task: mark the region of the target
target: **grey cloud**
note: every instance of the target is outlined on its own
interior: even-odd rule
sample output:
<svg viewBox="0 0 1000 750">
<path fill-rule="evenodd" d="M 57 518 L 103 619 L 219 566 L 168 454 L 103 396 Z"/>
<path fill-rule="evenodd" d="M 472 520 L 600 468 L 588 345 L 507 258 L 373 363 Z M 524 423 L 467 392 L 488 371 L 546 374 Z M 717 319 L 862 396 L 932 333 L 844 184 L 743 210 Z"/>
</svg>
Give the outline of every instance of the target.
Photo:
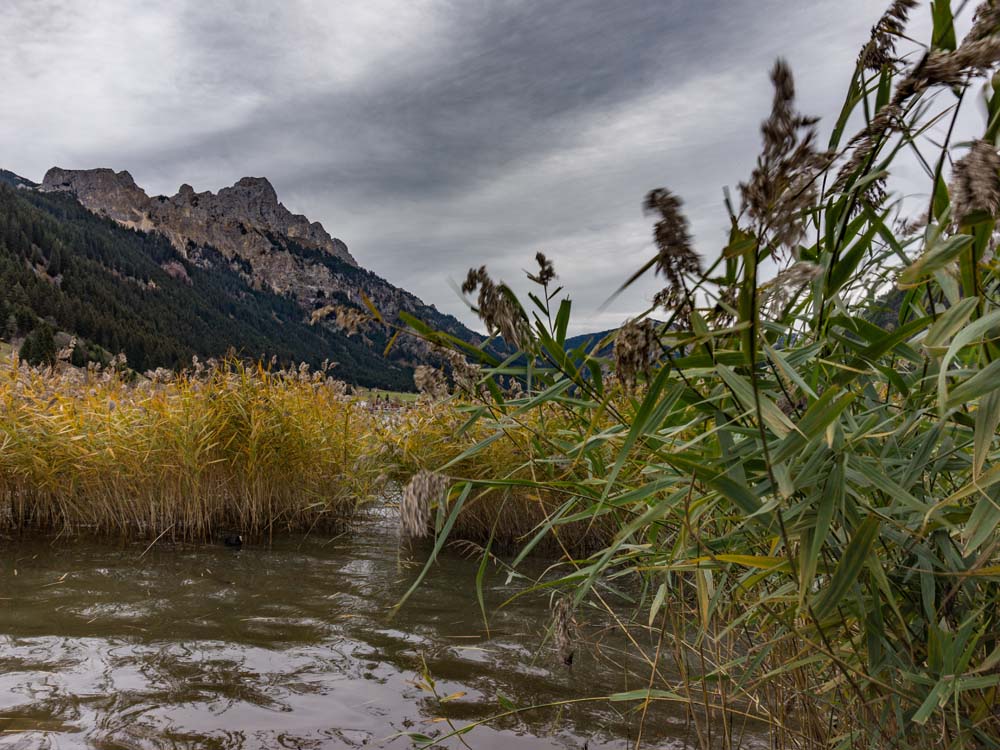
<svg viewBox="0 0 1000 750">
<path fill-rule="evenodd" d="M 145 93 L 137 80 L 118 98 L 96 99 L 82 121 L 47 122 L 29 134 L 27 116 L 22 137 L 36 139 L 27 153 L 16 143 L 16 127 L 0 128 L 0 163 L 35 178 L 49 165 L 125 167 L 152 192 L 173 192 L 182 181 L 211 190 L 247 174 L 269 176 L 287 206 L 320 221 L 349 244 L 362 264 L 472 323 L 449 285 L 471 265 L 487 263 L 507 279 L 517 277 L 538 248 L 550 251 L 582 314 L 576 328 L 602 327 L 644 307 L 656 284 L 649 280 L 600 313 L 600 302 L 650 252 L 648 224 L 637 209 L 644 191 L 666 183 L 684 196 L 702 254 L 716 253 L 722 238 L 721 186 L 741 179 L 753 164 L 758 123 L 770 103 L 765 69 L 777 54 L 789 55 L 799 74 L 805 109 L 829 116 L 835 110 L 854 52 L 881 9 L 863 0 L 803 4 L 793 0 L 741 3 L 687 0 L 432 2 L 382 1 L 378 3 L 181 3 L 145 20 L 127 19 L 124 26 L 161 44 L 152 54 L 110 43 L 97 76 L 150 76 Z M 37 33 L 4 61 L 14 69 L 3 77 L 18 101 L 52 112 L 64 61 L 45 41 L 44 18 L 28 16 L 33 3 L 16 1 L 5 13 Z M 62 12 L 77 15 L 75 25 L 61 15 L 59 39 L 85 28 L 99 39 L 115 39 L 108 15 L 68 6 Z M 100 127 L 124 116 L 155 130 L 155 135 L 133 128 L 126 137 L 72 139 L 72 127 Z M 58 69 L 38 87 L 35 71 L 46 63 Z M 115 66 L 136 59 L 141 72 Z"/>
</svg>

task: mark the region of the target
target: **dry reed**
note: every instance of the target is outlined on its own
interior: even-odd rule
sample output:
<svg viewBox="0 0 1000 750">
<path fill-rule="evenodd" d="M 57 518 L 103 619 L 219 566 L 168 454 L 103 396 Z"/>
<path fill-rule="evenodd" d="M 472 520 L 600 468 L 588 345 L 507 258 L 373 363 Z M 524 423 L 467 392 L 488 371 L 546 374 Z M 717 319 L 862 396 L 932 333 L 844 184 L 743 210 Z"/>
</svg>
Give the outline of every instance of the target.
<svg viewBox="0 0 1000 750">
<path fill-rule="evenodd" d="M 381 490 L 380 470 L 370 459 L 374 416 L 344 395 L 343 385 L 307 369 L 274 372 L 233 360 L 205 368 L 202 364 L 179 376 L 161 372 L 133 383 L 117 370 L 33 370 L 12 360 L 0 373 L 0 529 L 74 529 L 131 536 L 205 539 L 227 527 L 258 536 L 278 530 L 302 530 L 341 522 Z"/>
</svg>

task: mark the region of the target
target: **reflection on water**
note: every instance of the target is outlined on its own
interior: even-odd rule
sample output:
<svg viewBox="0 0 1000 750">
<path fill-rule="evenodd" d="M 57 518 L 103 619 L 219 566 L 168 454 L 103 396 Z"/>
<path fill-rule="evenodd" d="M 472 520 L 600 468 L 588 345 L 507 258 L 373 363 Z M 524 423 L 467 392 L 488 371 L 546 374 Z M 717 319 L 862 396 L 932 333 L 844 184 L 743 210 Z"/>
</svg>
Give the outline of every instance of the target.
<svg viewBox="0 0 1000 750">
<path fill-rule="evenodd" d="M 548 616 L 545 596 L 526 596 L 491 614 L 487 636 L 474 590 L 475 562 L 447 554 L 400 614 L 391 621 L 386 614 L 417 575 L 418 568 L 401 560 L 392 531 L 375 527 L 335 539 L 293 539 L 236 551 L 220 546 L 155 547 L 143 555 L 144 545 L 118 547 L 81 541 L 0 541 L 0 747 L 129 750 L 141 748 L 288 748 L 411 747 L 406 731 L 433 736 L 449 732 L 446 716 L 456 727 L 500 713 L 498 693 L 521 707 L 642 687 L 621 673 L 629 654 L 593 616 L 585 632 L 592 648 L 567 669 L 542 643 Z M 464 737 L 472 748 L 626 748 L 639 723 L 632 703 L 594 702 L 538 711 L 497 721 Z M 645 722 L 646 747 L 687 747 L 683 716 L 658 704 Z M 486 581 L 487 608 L 494 608 L 518 588 L 497 572 Z M 459 695 L 442 704 L 417 684 L 425 661 L 441 696 Z"/>
</svg>

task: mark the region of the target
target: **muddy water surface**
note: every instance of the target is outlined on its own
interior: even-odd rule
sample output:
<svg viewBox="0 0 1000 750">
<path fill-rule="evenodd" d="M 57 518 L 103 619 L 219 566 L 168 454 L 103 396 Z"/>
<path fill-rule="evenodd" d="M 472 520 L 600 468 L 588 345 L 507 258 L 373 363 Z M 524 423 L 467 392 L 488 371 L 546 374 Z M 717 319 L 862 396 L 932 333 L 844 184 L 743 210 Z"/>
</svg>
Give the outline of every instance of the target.
<svg viewBox="0 0 1000 750">
<path fill-rule="evenodd" d="M 408 731 L 438 737 L 455 728 L 501 713 L 500 696 L 518 706 L 537 705 L 643 687 L 620 668 L 629 657 L 623 642 L 595 616 L 587 616 L 586 648 L 567 669 L 543 643 L 549 613 L 545 596 L 525 596 L 496 611 L 497 606 L 524 585 L 496 571 L 487 576 L 485 598 L 491 612 L 487 634 L 475 592 L 476 562 L 447 553 L 401 613 L 392 620 L 386 614 L 416 577 L 424 551 L 402 556 L 392 530 L 375 525 L 338 538 L 285 539 L 268 546 L 170 546 L 119 545 L 72 540 L 0 541 L 0 748 L 191 749 L 413 747 Z M 633 744 L 638 722 L 633 703 L 592 702 L 539 710 L 492 722 L 463 736 L 470 748 L 517 750 L 540 748 L 626 748 Z M 646 747 L 688 747 L 683 716 L 660 704 L 645 722 Z M 418 684 L 425 664 L 435 681 L 441 701 Z M 443 746 L 461 747 L 454 738 Z"/>
</svg>

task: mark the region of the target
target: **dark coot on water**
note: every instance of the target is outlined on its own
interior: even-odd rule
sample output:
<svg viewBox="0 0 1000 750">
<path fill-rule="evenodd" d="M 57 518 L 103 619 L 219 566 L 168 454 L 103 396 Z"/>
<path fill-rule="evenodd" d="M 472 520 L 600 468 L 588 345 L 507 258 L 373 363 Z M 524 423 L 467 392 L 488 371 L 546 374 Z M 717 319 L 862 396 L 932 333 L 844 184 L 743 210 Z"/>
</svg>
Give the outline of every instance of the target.
<svg viewBox="0 0 1000 750">
<path fill-rule="evenodd" d="M 241 534 L 229 534 L 224 537 L 223 541 L 225 546 L 233 548 L 238 548 L 242 547 L 243 540 Z"/>
</svg>

